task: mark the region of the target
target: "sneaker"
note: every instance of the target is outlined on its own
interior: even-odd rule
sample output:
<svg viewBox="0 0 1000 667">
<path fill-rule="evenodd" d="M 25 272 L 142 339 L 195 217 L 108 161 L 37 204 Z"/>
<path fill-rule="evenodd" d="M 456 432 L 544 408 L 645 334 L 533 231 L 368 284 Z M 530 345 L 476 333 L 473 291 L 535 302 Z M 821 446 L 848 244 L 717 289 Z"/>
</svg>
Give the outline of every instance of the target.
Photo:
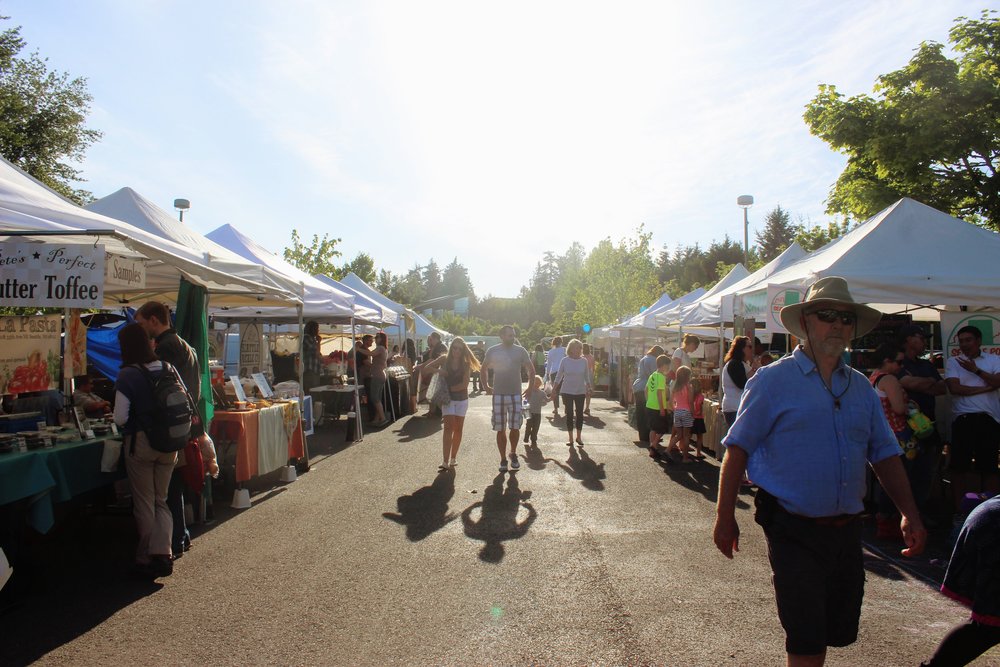
<svg viewBox="0 0 1000 667">
<path fill-rule="evenodd" d="M 515 471 L 519 469 L 520 465 L 518 457 L 515 453 L 510 456 L 510 469 Z"/>
<path fill-rule="evenodd" d="M 500 473 L 504 473 L 508 472 L 508 467 L 507 460 L 505 459 L 500 461 L 499 470 Z"/>
<path fill-rule="evenodd" d="M 453 469 L 454 468 L 457 466 L 457 462 L 455 459 L 451 459 L 449 465 L 449 467 Z"/>
</svg>

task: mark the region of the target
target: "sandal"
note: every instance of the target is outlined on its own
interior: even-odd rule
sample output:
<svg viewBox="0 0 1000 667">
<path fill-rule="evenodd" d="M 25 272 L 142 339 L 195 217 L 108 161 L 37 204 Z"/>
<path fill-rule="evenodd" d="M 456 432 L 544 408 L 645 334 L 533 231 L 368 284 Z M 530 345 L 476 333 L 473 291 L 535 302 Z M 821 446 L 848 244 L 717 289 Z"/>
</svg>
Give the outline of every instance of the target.
<svg viewBox="0 0 1000 667">
<path fill-rule="evenodd" d="M 577 438 L 576 439 L 576 443 L 580 446 L 584 446 L 584 444 L 582 440 L 583 439 L 579 437 Z"/>
</svg>

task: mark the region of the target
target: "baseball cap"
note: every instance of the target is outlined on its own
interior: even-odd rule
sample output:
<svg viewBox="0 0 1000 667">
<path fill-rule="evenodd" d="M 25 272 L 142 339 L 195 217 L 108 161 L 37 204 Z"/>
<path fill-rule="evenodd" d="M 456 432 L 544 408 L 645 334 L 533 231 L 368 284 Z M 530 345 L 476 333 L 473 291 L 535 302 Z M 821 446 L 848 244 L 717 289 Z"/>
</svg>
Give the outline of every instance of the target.
<svg viewBox="0 0 1000 667">
<path fill-rule="evenodd" d="M 899 333 L 900 340 L 908 337 L 918 335 L 926 338 L 926 333 L 920 326 L 913 324 L 901 326 Z"/>
</svg>

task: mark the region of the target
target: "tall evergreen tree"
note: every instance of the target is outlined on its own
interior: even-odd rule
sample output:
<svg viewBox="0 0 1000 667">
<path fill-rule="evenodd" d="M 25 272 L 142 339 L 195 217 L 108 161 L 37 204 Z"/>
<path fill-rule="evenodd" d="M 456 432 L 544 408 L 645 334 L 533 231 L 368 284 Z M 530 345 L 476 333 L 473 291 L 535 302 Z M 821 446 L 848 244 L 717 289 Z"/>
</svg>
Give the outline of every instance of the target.
<svg viewBox="0 0 1000 667">
<path fill-rule="evenodd" d="M 798 229 L 791 223 L 789 213 L 778 205 L 765 215 L 765 227 L 756 233 L 755 238 L 759 257 L 765 264 L 778 256 L 793 243 Z"/>
</svg>

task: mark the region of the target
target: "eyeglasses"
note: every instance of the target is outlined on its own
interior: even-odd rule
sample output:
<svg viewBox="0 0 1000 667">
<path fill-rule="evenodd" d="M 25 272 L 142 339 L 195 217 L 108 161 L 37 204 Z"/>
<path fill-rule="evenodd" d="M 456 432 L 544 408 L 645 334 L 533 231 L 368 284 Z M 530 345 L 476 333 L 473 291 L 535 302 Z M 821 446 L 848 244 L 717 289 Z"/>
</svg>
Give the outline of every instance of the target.
<svg viewBox="0 0 1000 667">
<path fill-rule="evenodd" d="M 834 309 L 820 309 L 807 314 L 815 315 L 821 322 L 828 323 L 833 323 L 839 320 L 842 325 L 849 326 L 854 325 L 857 320 L 857 315 L 852 311 L 842 311 Z"/>
</svg>

